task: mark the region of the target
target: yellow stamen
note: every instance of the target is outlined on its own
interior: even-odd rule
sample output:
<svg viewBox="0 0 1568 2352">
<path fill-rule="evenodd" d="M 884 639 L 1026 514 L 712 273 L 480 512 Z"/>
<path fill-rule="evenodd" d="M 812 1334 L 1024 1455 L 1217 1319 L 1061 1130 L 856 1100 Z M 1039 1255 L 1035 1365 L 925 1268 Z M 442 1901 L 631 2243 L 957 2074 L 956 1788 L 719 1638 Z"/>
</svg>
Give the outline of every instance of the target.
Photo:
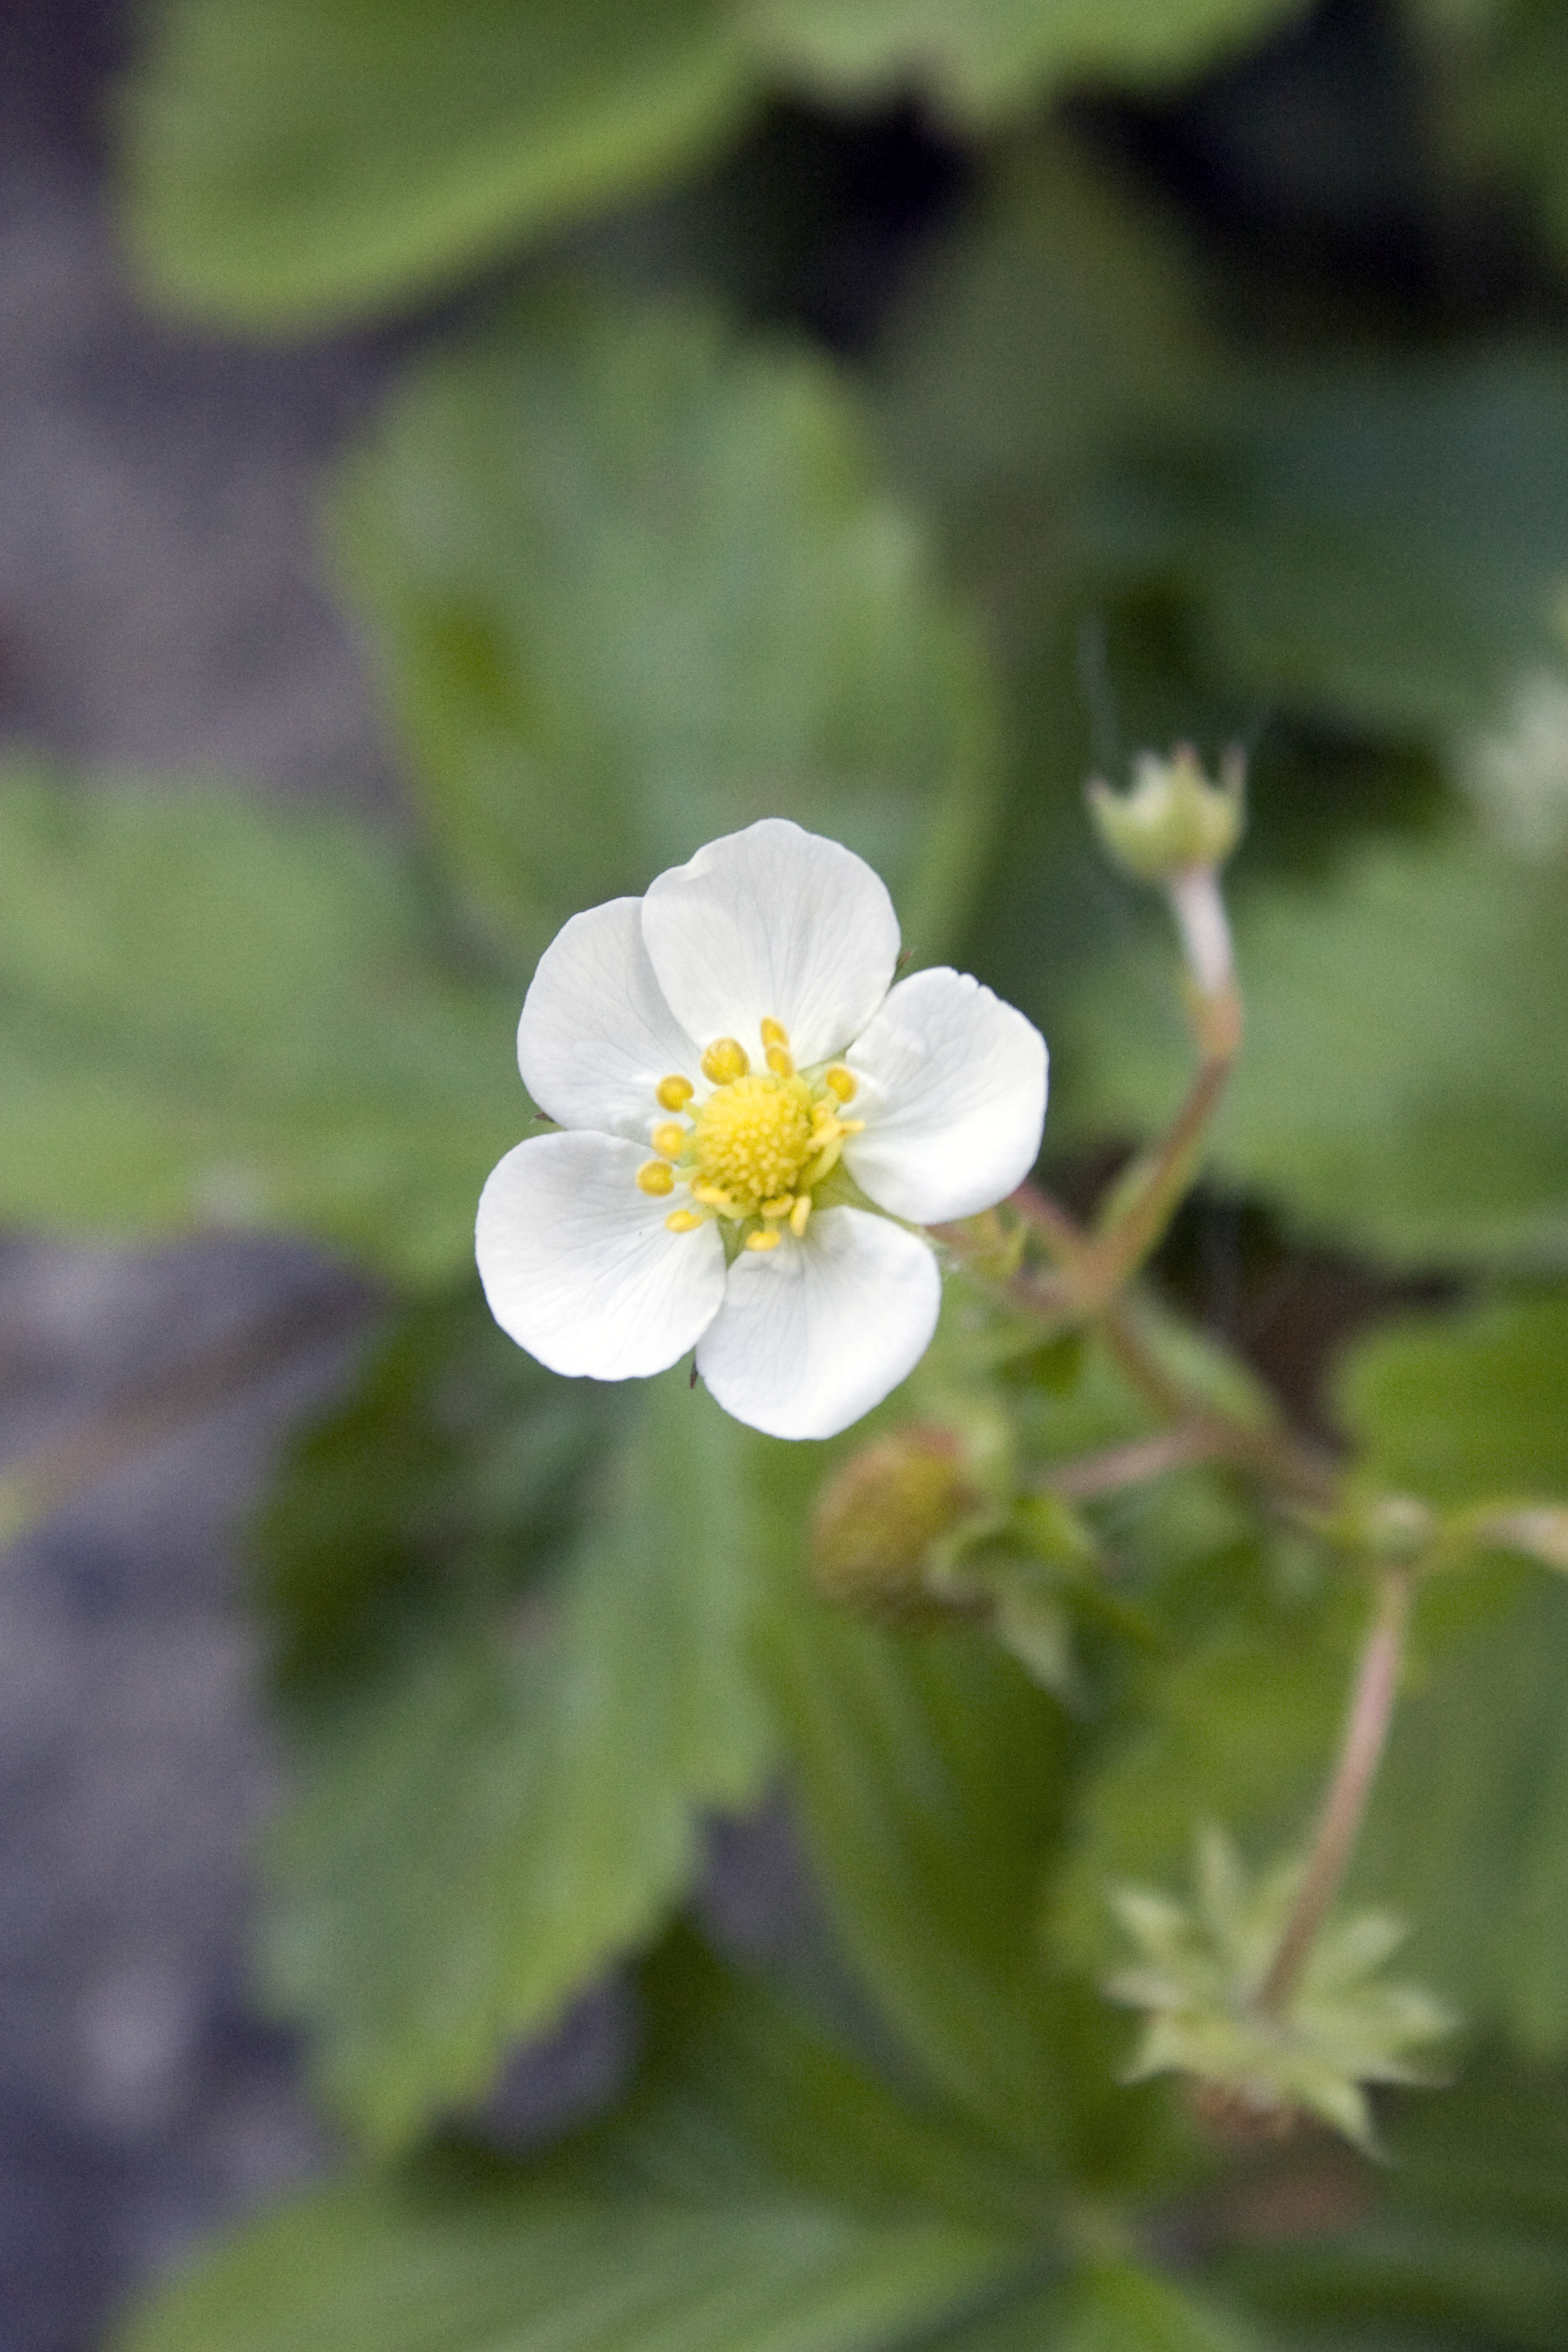
<svg viewBox="0 0 1568 2352">
<path fill-rule="evenodd" d="M 689 1130 L 671 1121 L 660 1123 L 653 1129 L 650 1139 L 654 1150 L 668 1160 L 678 1160 L 686 1149 L 689 1136 Z"/>
<path fill-rule="evenodd" d="M 702 1055 L 700 1066 L 704 1075 L 716 1086 L 731 1084 L 748 1074 L 751 1066 L 749 1055 L 739 1041 L 731 1037 L 721 1037 L 710 1045 Z"/>
<path fill-rule="evenodd" d="M 841 1136 L 837 1130 L 801 1171 L 797 1181 L 797 1192 L 809 1192 L 837 1162 L 841 1150 Z"/>
<path fill-rule="evenodd" d="M 764 1048 L 777 1046 L 787 1050 L 789 1045 L 788 1033 L 783 1024 L 775 1019 L 764 1018 L 761 1024 L 761 1035 Z"/>
<path fill-rule="evenodd" d="M 772 1045 L 767 1047 L 765 1057 L 769 1070 L 781 1078 L 787 1078 L 795 1076 L 795 1065 L 793 1057 L 785 1046 Z"/>
<path fill-rule="evenodd" d="M 731 1195 L 721 1187 L 709 1183 L 700 1183 L 692 1184 L 691 1190 L 694 1198 L 721 1212 L 731 1210 L 733 1204 Z"/>
<path fill-rule="evenodd" d="M 841 1103 L 847 1104 L 858 1091 L 858 1083 L 853 1073 L 842 1065 L 834 1065 L 824 1073 L 824 1082 Z"/>
<path fill-rule="evenodd" d="M 662 1078 L 656 1089 L 657 1099 L 663 1108 L 673 1112 L 680 1111 L 691 1098 L 695 1090 L 691 1083 L 682 1076 L 673 1075 Z"/>
<path fill-rule="evenodd" d="M 777 1229 L 758 1230 L 746 1236 L 745 1247 L 749 1250 L 760 1253 L 770 1251 L 779 1245 L 781 1237 Z"/>
<path fill-rule="evenodd" d="M 695 1231 L 707 1222 L 704 1218 L 688 1210 L 679 1210 L 670 1213 L 664 1221 L 668 1229 L 679 1234 Z"/>
<path fill-rule="evenodd" d="M 812 1210 L 813 1203 L 809 1194 L 802 1193 L 795 1201 L 789 1218 L 790 1230 L 798 1239 L 804 1236 Z"/>
<path fill-rule="evenodd" d="M 775 1198 L 763 1202 L 760 1204 L 759 1213 L 764 1219 L 776 1219 L 787 1216 L 795 1204 L 793 1194 L 784 1193 Z"/>
<path fill-rule="evenodd" d="M 647 1194 L 657 1197 L 666 1196 L 673 1191 L 675 1182 L 673 1172 L 666 1161 L 657 1160 L 646 1163 L 637 1172 L 636 1181 L 639 1188 Z"/>
</svg>

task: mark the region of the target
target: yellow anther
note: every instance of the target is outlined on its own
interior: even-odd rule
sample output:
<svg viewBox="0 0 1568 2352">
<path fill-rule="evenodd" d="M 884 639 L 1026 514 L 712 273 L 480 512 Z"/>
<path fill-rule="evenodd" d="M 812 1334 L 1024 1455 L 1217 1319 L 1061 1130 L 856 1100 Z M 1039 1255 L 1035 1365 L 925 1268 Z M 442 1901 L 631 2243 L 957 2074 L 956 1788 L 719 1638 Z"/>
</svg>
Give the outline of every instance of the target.
<svg viewBox="0 0 1568 2352">
<path fill-rule="evenodd" d="M 667 1216 L 665 1223 L 668 1229 L 677 1233 L 688 1233 L 699 1229 L 707 1220 L 689 1210 L 679 1210 Z"/>
<path fill-rule="evenodd" d="M 787 1049 L 789 1045 L 788 1033 L 781 1023 L 772 1018 L 764 1018 L 761 1024 L 761 1035 L 764 1048 L 776 1046 Z"/>
<path fill-rule="evenodd" d="M 841 1103 L 847 1104 L 853 1099 L 858 1089 L 858 1083 L 853 1073 L 841 1064 L 829 1066 L 824 1075 L 824 1082 Z"/>
<path fill-rule="evenodd" d="M 747 1075 L 751 1067 L 750 1057 L 739 1041 L 731 1037 L 721 1037 L 710 1044 L 702 1054 L 700 1066 L 704 1075 L 715 1085 L 728 1085 Z"/>
<path fill-rule="evenodd" d="M 681 1075 L 670 1075 L 662 1079 L 656 1088 L 657 1099 L 665 1109 L 677 1112 L 682 1109 L 691 1098 L 695 1090 L 691 1083 Z"/>
<path fill-rule="evenodd" d="M 731 1195 L 721 1188 L 710 1183 L 699 1182 L 691 1186 L 693 1197 L 716 1210 L 726 1211 L 734 1206 Z"/>
<path fill-rule="evenodd" d="M 782 1078 L 792 1077 L 795 1074 L 795 1065 L 793 1057 L 786 1047 L 775 1044 L 767 1046 L 765 1057 L 768 1067 L 774 1075 Z"/>
<path fill-rule="evenodd" d="M 760 1204 L 759 1213 L 764 1219 L 779 1219 L 788 1215 L 795 1204 L 794 1195 L 786 1192 L 773 1199 L 764 1201 Z"/>
<path fill-rule="evenodd" d="M 795 1201 L 790 1213 L 789 1222 L 791 1231 L 797 1238 L 804 1237 L 812 1210 L 813 1203 L 809 1194 L 802 1193 Z"/>
<path fill-rule="evenodd" d="M 660 1123 L 653 1129 L 650 1139 L 654 1150 L 668 1160 L 679 1159 L 684 1151 L 689 1139 L 689 1130 L 671 1121 Z"/>
<path fill-rule="evenodd" d="M 777 1228 L 755 1231 L 746 1237 L 745 1246 L 748 1250 L 762 1253 L 776 1248 L 779 1244 L 781 1237 Z"/>
<path fill-rule="evenodd" d="M 660 1159 L 647 1162 L 638 1170 L 636 1180 L 638 1186 L 646 1194 L 656 1197 L 668 1195 L 673 1191 L 675 1181 L 673 1173 L 667 1162 Z"/>
</svg>

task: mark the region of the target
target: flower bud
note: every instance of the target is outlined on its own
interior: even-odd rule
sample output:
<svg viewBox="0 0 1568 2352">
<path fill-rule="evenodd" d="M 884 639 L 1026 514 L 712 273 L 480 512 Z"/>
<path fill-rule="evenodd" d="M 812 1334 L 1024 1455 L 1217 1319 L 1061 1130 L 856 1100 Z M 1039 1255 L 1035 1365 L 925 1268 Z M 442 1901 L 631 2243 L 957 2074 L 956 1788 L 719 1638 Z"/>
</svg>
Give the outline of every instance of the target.
<svg viewBox="0 0 1568 2352">
<path fill-rule="evenodd" d="M 955 1615 L 972 1614 L 975 1604 L 958 1592 L 942 1597 L 926 1581 L 933 1552 L 984 1501 L 971 1481 L 960 1443 L 951 1432 L 932 1428 L 910 1428 L 861 1450 L 829 1483 L 820 1497 L 814 1526 L 813 1572 L 817 1588 L 828 1598 L 883 1622 L 910 1626 L 952 1622 Z"/>
<path fill-rule="evenodd" d="M 1227 754 L 1217 784 L 1205 777 L 1194 748 L 1183 744 L 1167 759 L 1145 752 L 1135 761 L 1133 787 L 1125 794 L 1116 793 L 1100 778 L 1086 788 L 1090 813 L 1102 842 L 1114 860 L 1138 879 L 1158 885 L 1194 869 L 1214 870 L 1224 864 L 1238 843 L 1244 825 L 1244 771 L 1239 753 Z"/>
</svg>

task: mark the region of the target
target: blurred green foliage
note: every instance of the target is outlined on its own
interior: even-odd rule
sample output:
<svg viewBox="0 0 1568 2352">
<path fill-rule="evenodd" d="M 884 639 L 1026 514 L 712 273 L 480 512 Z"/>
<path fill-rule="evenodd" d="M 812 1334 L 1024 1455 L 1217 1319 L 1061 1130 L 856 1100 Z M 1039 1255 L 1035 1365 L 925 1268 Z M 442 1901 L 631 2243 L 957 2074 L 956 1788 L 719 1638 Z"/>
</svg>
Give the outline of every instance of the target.
<svg viewBox="0 0 1568 2352">
<path fill-rule="evenodd" d="M 267 1853 L 260 1965 L 363 2169 L 237 2233 L 130 2324 L 133 2352 L 448 2352 L 548 2344 L 589 2352 L 1136 2351 L 1568 2345 L 1561 2061 L 1568 2048 L 1568 1594 L 1538 1566 L 1482 1557 L 1434 1576 L 1352 1889 L 1408 1921 L 1410 1966 L 1467 2017 L 1451 2089 L 1387 2101 L 1385 2179 L 1311 2141 L 1257 2156 L 1205 2137 L 1165 2084 L 1119 2085 L 1136 2031 L 1095 1989 L 1117 1954 L 1108 1884 L 1185 1885 L 1195 1831 L 1218 1820 L 1259 1866 L 1309 1824 L 1367 1613 L 1363 1567 L 1312 1513 L 1195 1448 L 1135 1486 L 1083 1484 L 1084 1463 L 1169 1433 L 1161 1388 L 1268 1441 L 1288 1388 L 1368 1495 L 1433 1511 L 1568 1494 L 1568 285 L 1563 262 L 1568 9 L 1557 0 L 1303 10 L 1261 0 L 1086 6 L 1076 0 L 163 0 L 147 10 L 119 109 L 126 221 L 146 281 L 191 313 L 263 334 L 417 314 L 386 405 L 329 489 L 323 528 L 405 754 L 410 821 L 398 835 L 207 784 L 65 781 L 15 762 L 0 792 L 5 1215 L 56 1232 L 138 1236 L 201 1223 L 297 1230 L 378 1270 L 386 1312 L 351 1393 L 291 1450 L 259 1520 L 259 1584 L 295 1783 Z M 509 1347 L 464 1276 L 479 1185 L 529 1121 L 510 1042 L 532 961 L 561 921 L 765 813 L 846 839 L 888 876 L 918 960 L 952 956 L 1040 1019 L 1054 1049 L 1048 1154 L 1079 1200 L 1169 1117 L 1189 1066 L 1169 944 L 1091 848 L 1081 784 L 1139 748 L 1254 737 L 1251 830 L 1233 877 L 1248 1043 L 1213 1142 L 1215 1178 L 1268 1213 L 1275 1306 L 1249 1320 L 1215 1213 L 1209 1335 L 1142 1292 L 1126 1345 L 1046 1335 L 977 1278 L 953 1276 L 932 1353 L 870 1425 L 976 1428 L 1078 1542 L 1032 1565 L 1063 1671 L 1041 1689 L 982 1622 L 912 1637 L 848 1620 L 805 1572 L 816 1495 L 865 1436 L 788 1448 L 732 1426 L 677 1371 L 630 1394 L 553 1380 Z M 644 2056 L 615 2113 L 531 2161 L 482 2152 L 484 2097 L 509 2050 L 640 1954 Z M 760 1980 L 673 1922 L 701 1878 L 708 1817 L 746 1812 L 784 1788 L 825 1905 L 819 1948 Z M 947 191 L 934 218 L 867 224 L 827 166 L 894 124 Z M 1360 1334 L 1325 1378 L 1328 1268 L 1362 1318 L 1415 1271 L 1424 1310 Z M 1253 161 L 1250 207 L 1172 163 L 1202 139 Z M 846 313 L 817 296 L 832 266 L 876 281 Z M 1358 72 L 1397 79 L 1369 133 Z"/>
<path fill-rule="evenodd" d="M 347 575 L 375 627 L 391 698 L 426 778 L 425 807 L 456 878 L 526 969 L 571 910 L 643 886 L 707 841 L 770 813 L 835 833 L 882 872 L 927 955 L 952 933 L 990 841 L 985 811 L 994 755 L 993 688 L 973 629 L 935 589 L 919 533 L 878 484 L 861 419 L 828 370 L 795 350 L 739 347 L 718 318 L 694 303 L 605 302 L 579 289 L 549 293 L 494 320 L 482 342 L 416 372 L 344 488 L 340 534 Z"/>
</svg>

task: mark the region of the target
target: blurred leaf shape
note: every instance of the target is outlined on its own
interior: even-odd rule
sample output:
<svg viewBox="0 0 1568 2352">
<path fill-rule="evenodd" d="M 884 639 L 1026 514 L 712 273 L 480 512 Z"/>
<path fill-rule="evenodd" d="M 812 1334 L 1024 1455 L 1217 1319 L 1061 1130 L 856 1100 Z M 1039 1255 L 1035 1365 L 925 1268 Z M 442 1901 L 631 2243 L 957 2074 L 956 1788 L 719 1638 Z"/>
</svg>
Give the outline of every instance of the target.
<svg viewBox="0 0 1568 2352">
<path fill-rule="evenodd" d="M 869 363 L 869 392 L 901 483 L 934 507 L 950 535 L 991 579 L 1010 555 L 1031 572 L 1077 551 L 1083 499 L 1116 450 L 1163 445 L 1175 426 L 1194 430 L 1231 355 L 1205 315 L 1194 244 L 1171 214 L 1140 201 L 1079 136 L 1050 122 L 995 143 L 978 192 L 900 293 Z"/>
<path fill-rule="evenodd" d="M 1568 1592 L 1545 1574 L 1490 1568 L 1438 1581 L 1426 1614 L 1438 1633 L 1445 1615 L 1458 1621 L 1404 1698 L 1368 1832 L 1360 1880 L 1417 1924 L 1409 1958 L 1474 2017 L 1499 2021 L 1532 2054 L 1568 2053 Z M 1568 1496 L 1568 1298 L 1553 1294 L 1510 1298 L 1458 1315 L 1427 1318 L 1369 1335 L 1350 1349 L 1336 1383 L 1337 1414 L 1363 1447 L 1371 1474 L 1440 1505 L 1465 1505 L 1496 1495 Z"/>
<path fill-rule="evenodd" d="M 1344 1598 L 1319 1591 L 1288 1601 L 1277 1588 L 1271 1551 L 1258 1541 L 1230 1546 L 1187 1568 L 1169 1625 L 1172 1645 L 1142 1657 L 1122 1705 L 1108 1721 L 1074 1788 L 1069 1855 L 1051 1895 L 1047 1925 L 1068 1962 L 1098 1979 L 1125 1958 L 1114 1924 L 1111 1890 L 1127 1884 L 1169 1887 L 1188 1883 L 1194 1832 L 1205 1822 L 1223 1825 L 1250 1862 L 1262 1862 L 1301 1843 L 1332 1755 L 1353 1658 L 1357 1623 Z"/>
<path fill-rule="evenodd" d="M 1072 1734 L 1062 1711 L 1006 1654 L 980 1633 L 905 1636 L 866 1626 L 824 1602 L 780 1547 L 761 1660 L 779 1717 L 803 1832 L 852 1966 L 924 2079 L 1028 2162 L 1125 2179 L 1164 2159 L 1147 2105 L 1110 2084 L 1105 2012 L 1049 1976 L 1039 1951 L 1035 1916 L 1038 1885 L 1059 1839 Z M 759 1510 L 763 1531 L 788 1509 L 778 1483 L 794 1470 L 783 1447 L 759 1459 L 759 1493 L 779 1492 L 781 1504 Z"/>
<path fill-rule="evenodd" d="M 1201 72 L 1220 55 L 1260 37 L 1283 19 L 1300 13 L 1301 0 L 1166 0 L 1153 8 L 1138 0 L 972 0 L 955 8 L 949 0 L 756 0 L 748 16 L 764 55 L 811 90 L 838 100 L 888 99 L 916 88 L 950 120 L 977 127 L 1024 106 L 1040 91 L 1084 81 L 1156 85 Z"/>
<path fill-rule="evenodd" d="M 1501 2031 L 1529 2056 L 1560 2058 L 1568 2053 L 1568 1729 L 1563 1698 L 1568 1680 L 1568 1591 L 1542 1571 L 1524 1570 L 1493 1597 L 1487 1617 L 1461 1638 L 1435 1643 L 1436 1655 L 1422 1661 L 1401 1706 L 1358 1863 L 1357 1889 L 1391 1905 L 1413 1927 L 1405 1958 L 1475 2026 Z"/>
<path fill-rule="evenodd" d="M 1174 596 L 1191 615 L 1196 650 L 1232 708 L 1278 707 L 1317 722 L 1428 742 L 1492 721 L 1515 678 L 1560 656 L 1559 604 L 1568 564 L 1568 382 L 1562 358 L 1541 345 L 1491 341 L 1461 353 L 1278 355 L 1235 326 L 1247 282 L 1224 275 L 1175 215 L 1139 196 L 1080 141 L 1062 131 L 999 147 L 986 185 L 897 307 L 871 379 L 900 477 L 933 501 L 1026 665 L 1054 599 L 1093 610 L 1129 592 Z M 1080 713 L 1030 717 L 1053 734 L 1081 731 Z M 1188 684 L 1188 714 L 1205 682 Z"/>
<path fill-rule="evenodd" d="M 1427 47 L 1422 62 L 1433 100 L 1432 125 L 1439 155 L 1465 177 L 1531 202 L 1538 222 L 1561 256 L 1568 251 L 1568 159 L 1562 135 L 1563 92 L 1568 77 L 1568 21 L 1556 0 L 1412 0 L 1407 13 Z"/>
<path fill-rule="evenodd" d="M 1100 2260 L 1087 2266 L 1065 2303 L 1059 2336 L 1051 2344 L 1055 2352 L 1258 2352 L 1259 2335 L 1244 2318 L 1212 2303 L 1202 2288 L 1181 2284 L 1132 2262 Z"/>
<path fill-rule="evenodd" d="M 1372 1332 L 1351 1347 L 1335 1375 L 1335 1418 L 1357 1442 L 1370 1475 L 1439 1506 L 1473 1504 L 1495 1496 L 1568 1496 L 1568 1297 L 1551 1292 L 1508 1298 L 1457 1314 L 1424 1316 Z"/>
<path fill-rule="evenodd" d="M 1494 2063 L 1477 2064 L 1444 2093 L 1400 2101 L 1384 2119 L 1392 2162 L 1378 2174 L 1376 2201 L 1363 2217 L 1328 2230 L 1312 2228 L 1313 2183 L 1304 2178 L 1300 2194 L 1306 2228 L 1291 2242 L 1242 2245 L 1210 2265 L 1215 2280 L 1295 2345 L 1485 2346 L 1499 2352 L 1560 2352 L 1568 2293 L 1568 2246 L 1561 2221 L 1568 2198 L 1568 2089 L 1561 2077 L 1525 2077 Z M 1333 2183 L 1326 2179 L 1317 2191 L 1321 2211 L 1332 2214 Z"/>
<path fill-rule="evenodd" d="M 638 1388 L 556 1378 L 509 1339 L 493 1321 L 473 1274 L 460 1288 L 401 1306 L 382 1327 L 351 1392 L 298 1436 L 285 1454 L 251 1531 L 257 1599 L 267 1618 L 272 1677 L 285 1711 L 303 1715 L 401 1662 L 425 1641 L 427 1623 L 480 1619 L 516 1607 L 572 1540 L 605 1456 L 622 1442 Z"/>
<path fill-rule="evenodd" d="M 346 819 L 201 787 L 75 787 L 15 764 L 0 779 L 0 971 L 9 1036 L 0 1088 L 6 1142 L 0 1179 L 0 1215 L 52 1234 L 132 1237 L 214 1224 L 300 1232 L 410 1282 L 443 1279 L 471 1258 L 474 1203 L 490 1164 L 519 1136 L 526 1103 L 510 1073 L 517 995 L 447 956 L 418 878 L 402 849 Z"/>
<path fill-rule="evenodd" d="M 759 1798 L 773 1745 L 750 1659 L 755 1601 L 730 1424 L 679 1370 L 641 1388 L 622 1412 L 625 1437 L 583 1465 L 584 1413 L 606 1422 L 594 1385 L 546 1381 L 500 1472 L 514 1510 L 510 1592 L 489 1562 L 500 1496 L 436 1543 L 441 1575 L 420 1597 L 393 1559 L 358 1688 L 338 1675 L 318 1708 L 305 1682 L 297 1722 L 300 1791 L 272 1840 L 262 1969 L 273 2002 L 313 2029 L 318 2074 L 331 2105 L 373 2146 L 405 2145 L 432 2114 L 482 2095 L 507 2045 L 547 2029 L 605 1962 L 651 1937 L 698 1869 L 701 1811 L 743 1811 Z M 273 1580 L 303 1581 L 289 1530 L 302 1530 L 307 1558 L 321 1538 L 314 1500 L 357 1470 L 368 1485 L 406 1436 L 415 1444 L 454 1367 L 433 1355 L 422 1383 L 372 1394 L 305 1450 L 269 1519 Z M 561 1465 L 576 1473 L 577 1525 L 561 1511 Z M 562 1426 L 561 1398 L 576 1399 L 577 1427 Z M 421 1499 L 440 1507 L 439 1478 Z M 555 1458 L 554 1494 L 540 1469 Z"/>
<path fill-rule="evenodd" d="M 239 2232 L 154 2300 L 121 2338 L 121 2352 L 433 2352 L 548 2342 L 566 2352 L 831 2352 L 926 2342 L 942 2321 L 1005 2292 L 1026 2259 L 1027 2237 L 1016 2213 L 975 2221 L 976 2187 L 995 2177 L 994 2164 L 954 2137 L 947 2120 L 910 2110 L 762 1991 L 727 1979 L 690 1943 L 677 1937 L 648 1971 L 649 2063 L 623 2114 L 525 2169 L 450 2147 L 401 2171 L 353 2180 L 296 2201 Z"/>
<path fill-rule="evenodd" d="M 1175 579 L 1195 601 L 1212 653 L 1237 689 L 1308 715 L 1399 735 L 1440 738 L 1491 717 L 1507 685 L 1556 650 L 1556 617 L 1568 556 L 1568 370 L 1556 355 L 1505 347 L 1447 362 L 1359 362 L 1284 372 L 1238 364 L 1231 385 L 1217 385 L 1206 429 L 1173 460 L 1141 463 L 1106 498 L 1098 530 L 1106 560 Z"/>
<path fill-rule="evenodd" d="M 340 533 L 351 585 L 377 640 L 395 708 L 414 751 L 428 814 L 453 867 L 498 933 L 534 956 L 569 913 L 646 883 L 710 839 L 766 814 L 784 814 L 847 843 L 881 871 L 899 902 L 908 941 L 928 959 L 952 927 L 984 843 L 993 755 L 993 688 L 973 629 L 936 591 L 916 530 L 876 482 L 852 400 L 825 364 L 787 348 L 742 348 L 709 311 L 556 292 L 514 309 L 477 344 L 417 369 L 346 482 Z"/>
<path fill-rule="evenodd" d="M 121 101 L 130 230 L 142 265 L 157 293 L 195 313 L 252 329 L 361 315 L 426 294 L 516 245 L 688 168 L 732 130 L 754 96 L 733 10 L 722 0 L 458 0 L 438 10 L 408 0 L 172 0 L 151 16 L 150 43 Z"/>
<path fill-rule="evenodd" d="M 238 325 L 285 328 L 403 304 L 549 231 L 687 172 L 731 134 L 779 81 L 839 102 L 920 92 L 938 112 L 971 128 L 1021 110 L 1045 90 L 1086 79 L 1155 84 L 1184 78 L 1299 11 L 1300 0 L 996 0 L 954 8 L 931 0 L 460 0 L 436 18 L 411 0 L 164 0 L 153 17 L 151 44 L 121 102 L 131 228 L 144 269 L 159 294 L 198 314 Z"/>
<path fill-rule="evenodd" d="M 1266 1194 L 1307 1227 L 1401 1261 L 1528 1259 L 1562 1265 L 1568 1248 L 1568 876 L 1513 859 L 1486 841 L 1457 829 L 1430 837 L 1360 844 L 1323 879 L 1237 885 L 1235 929 L 1248 1022 L 1243 1055 L 1214 1133 L 1214 1165 L 1225 1179 Z M 1190 1061 L 1176 1008 L 1173 953 L 1163 945 L 1082 981 L 1056 1029 L 1056 1138 L 1148 1132 L 1153 1107 L 1178 1101 Z"/>
</svg>

